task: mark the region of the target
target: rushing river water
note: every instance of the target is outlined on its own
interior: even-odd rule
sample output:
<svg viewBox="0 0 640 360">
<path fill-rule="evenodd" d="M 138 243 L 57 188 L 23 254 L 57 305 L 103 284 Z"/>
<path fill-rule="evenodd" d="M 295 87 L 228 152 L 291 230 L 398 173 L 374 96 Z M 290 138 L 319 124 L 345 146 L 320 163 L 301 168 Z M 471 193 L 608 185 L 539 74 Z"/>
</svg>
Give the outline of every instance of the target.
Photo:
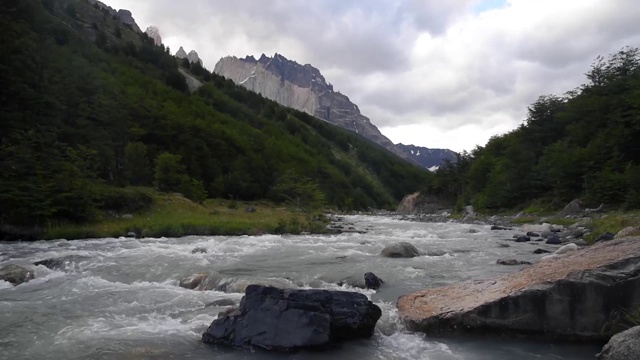
<svg viewBox="0 0 640 360">
<path fill-rule="evenodd" d="M 15 287 L 0 280 L 0 359 L 281 359 L 398 359 L 461 360 L 593 359 L 599 346 L 494 338 L 461 337 L 435 338 L 405 332 L 394 306 L 398 296 L 409 292 L 475 278 L 486 278 L 513 271 L 519 268 L 495 265 L 496 258 L 505 257 L 534 261 L 540 256 L 532 254 L 535 246 L 510 242 L 510 247 L 499 247 L 500 240 L 510 238 L 514 232 L 490 231 L 488 226 L 456 224 L 406 222 L 387 217 L 350 216 L 345 219 L 359 229 L 367 229 L 367 234 L 286 236 L 197 237 L 152 239 L 102 239 L 67 242 L 63 240 L 31 243 L 0 243 L 0 267 L 13 263 L 33 269 L 37 279 Z M 325 353 L 274 354 L 209 346 L 200 342 L 201 335 L 223 307 L 207 306 L 217 299 L 231 299 L 238 302 L 243 295 L 235 289 L 254 282 L 301 288 L 321 288 L 362 292 L 383 309 L 383 313 L 372 339 L 346 343 Z M 214 271 L 236 285 L 225 292 L 188 290 L 178 287 L 178 280 L 193 273 Z M 410 259 L 391 259 L 378 256 L 384 245 L 407 240 L 423 251 L 447 252 L 442 256 L 426 256 Z M 369 270 L 387 282 L 377 291 L 364 290 L 335 284 L 350 276 L 360 279 Z M 59 271 L 32 265 L 35 261 L 67 256 L 72 260 Z M 206 248 L 206 253 L 191 253 L 195 247 Z M 474 234 L 468 232 L 471 227 L 480 231 Z"/>
</svg>

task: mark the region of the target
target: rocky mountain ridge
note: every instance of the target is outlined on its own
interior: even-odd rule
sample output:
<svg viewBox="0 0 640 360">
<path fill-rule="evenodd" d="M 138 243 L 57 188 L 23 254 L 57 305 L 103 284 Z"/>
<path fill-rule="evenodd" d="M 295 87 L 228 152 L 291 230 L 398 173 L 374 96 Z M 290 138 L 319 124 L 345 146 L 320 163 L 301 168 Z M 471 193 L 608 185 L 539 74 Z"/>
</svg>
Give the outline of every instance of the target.
<svg viewBox="0 0 640 360">
<path fill-rule="evenodd" d="M 162 39 L 160 32 L 158 28 L 154 26 L 149 26 L 146 30 L 145 32 L 148 36 L 154 40 L 154 45 L 159 46 L 163 44 Z"/>
<path fill-rule="evenodd" d="M 122 23 L 131 27 L 135 32 L 141 33 L 142 31 L 135 21 L 132 15 L 131 11 L 124 9 L 115 10 L 115 9 L 107 5 L 100 1 L 96 0 L 86 0 L 91 4 L 95 6 L 96 5 L 101 9 L 106 9 L 110 15 L 117 19 Z"/>
<path fill-rule="evenodd" d="M 434 171 L 446 161 L 455 162 L 457 159 L 457 153 L 449 149 L 427 148 L 414 145 L 405 145 L 401 143 L 395 145 L 424 167 L 432 171 Z"/>
<path fill-rule="evenodd" d="M 272 58 L 263 54 L 257 61 L 252 55 L 244 58 L 230 57 L 223 58 L 216 64 L 214 72 L 229 79 L 246 88 L 281 104 L 304 112 L 331 123 L 354 132 L 382 146 L 394 154 L 414 164 L 420 164 L 400 149 L 381 133 L 377 127 L 371 123 L 370 119 L 360 113 L 358 106 L 350 101 L 348 97 L 334 90 L 332 85 L 327 82 L 318 69 L 309 64 L 302 65 L 276 53 Z"/>
<path fill-rule="evenodd" d="M 188 53 L 187 54 L 182 45 L 176 53 L 175 56 L 180 59 L 184 59 L 187 58 L 191 64 L 192 63 L 199 62 L 201 66 L 202 64 L 203 66 L 203 62 L 200 58 L 198 54 L 195 50 L 192 50 Z"/>
</svg>

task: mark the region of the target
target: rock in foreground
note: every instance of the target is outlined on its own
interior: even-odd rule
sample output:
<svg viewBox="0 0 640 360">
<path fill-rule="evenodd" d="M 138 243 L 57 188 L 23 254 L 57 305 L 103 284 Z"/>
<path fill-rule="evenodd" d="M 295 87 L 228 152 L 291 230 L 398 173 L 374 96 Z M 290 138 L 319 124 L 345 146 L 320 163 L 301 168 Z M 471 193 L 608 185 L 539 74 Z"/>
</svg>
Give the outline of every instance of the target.
<svg viewBox="0 0 640 360">
<path fill-rule="evenodd" d="M 410 330 L 428 333 L 483 332 L 534 335 L 576 340 L 605 340 L 614 334 L 602 330 L 610 327 L 610 315 L 622 308 L 629 308 L 640 303 L 640 238 L 628 238 L 602 243 L 539 263 L 515 273 L 488 280 L 470 281 L 450 286 L 426 290 L 400 297 L 397 304 L 401 316 Z"/>
<path fill-rule="evenodd" d="M 596 356 L 598 360 L 627 360 L 640 358 L 640 326 L 637 326 L 615 335 L 610 340 L 604 347 L 601 353 Z"/>
<path fill-rule="evenodd" d="M 351 292 L 320 290 L 286 290 L 250 284 L 247 288 L 239 308 L 227 315 L 214 320 L 203 336 L 203 343 L 220 344 L 236 347 L 246 347 L 255 346 L 269 350 L 288 351 L 305 348 L 323 348 L 333 342 L 372 337 L 377 320 L 381 317 L 381 309 L 369 301 L 365 295 Z"/>
</svg>

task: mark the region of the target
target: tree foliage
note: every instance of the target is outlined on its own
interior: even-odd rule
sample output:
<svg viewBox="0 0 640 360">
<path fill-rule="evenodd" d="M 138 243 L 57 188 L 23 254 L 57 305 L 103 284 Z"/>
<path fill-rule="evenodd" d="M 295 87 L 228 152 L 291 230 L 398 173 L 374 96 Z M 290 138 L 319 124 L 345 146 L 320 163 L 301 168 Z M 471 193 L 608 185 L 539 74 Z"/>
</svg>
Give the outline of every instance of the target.
<svg viewBox="0 0 640 360">
<path fill-rule="evenodd" d="M 152 39 L 122 24 L 105 12 L 83 0 L 21 0 L 0 3 L 0 86 L 3 90 L 0 105 L 0 223 L 39 224 L 60 220 L 87 221 L 110 204 L 145 204 L 138 192 L 121 191 L 127 186 L 156 187 L 162 191 L 179 192 L 200 202 L 208 196 L 247 200 L 263 199 L 274 193 L 289 194 L 283 187 L 282 176 L 288 172 L 303 174 L 309 181 L 298 182 L 303 201 L 314 207 L 323 198 L 327 205 L 347 209 L 390 208 L 406 193 L 419 189 L 431 176 L 425 171 L 400 160 L 385 150 L 359 136 L 297 111 L 283 107 L 208 71 L 199 64 L 190 64 L 188 70 L 205 83 L 196 93 L 189 94 L 184 76 L 177 70 L 181 64 L 164 46 L 155 46 Z M 117 194 L 116 201 L 105 188 Z M 131 201 L 122 200 L 131 195 Z"/>
<path fill-rule="evenodd" d="M 586 75 L 587 83 L 563 96 L 548 95 L 539 97 L 528 109 L 527 118 L 519 128 L 507 134 L 491 138 L 486 146 L 477 148 L 470 154 L 469 162 L 464 162 L 440 169 L 434 182 L 435 190 L 473 204 L 480 208 L 495 210 L 523 206 L 535 199 L 548 199 L 558 205 L 579 197 L 589 204 L 597 205 L 602 203 L 617 207 L 640 208 L 639 193 L 640 139 L 640 49 L 628 47 L 606 58 L 598 57 Z M 463 183 L 463 186 L 450 187 L 451 183 Z"/>
</svg>

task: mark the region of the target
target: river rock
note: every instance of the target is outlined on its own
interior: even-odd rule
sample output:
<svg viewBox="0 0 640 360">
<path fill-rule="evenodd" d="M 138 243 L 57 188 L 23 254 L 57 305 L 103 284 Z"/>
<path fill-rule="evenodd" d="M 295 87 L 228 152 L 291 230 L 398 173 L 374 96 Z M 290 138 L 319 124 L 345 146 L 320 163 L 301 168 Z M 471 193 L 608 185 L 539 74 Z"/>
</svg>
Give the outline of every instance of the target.
<svg viewBox="0 0 640 360">
<path fill-rule="evenodd" d="M 516 238 L 515 242 L 519 243 L 523 242 L 527 242 L 531 241 L 531 238 L 528 236 L 518 236 L 520 237 Z"/>
<path fill-rule="evenodd" d="M 364 274 L 364 279 L 366 288 L 369 289 L 376 290 L 381 287 L 381 286 L 384 282 L 384 281 L 371 272 L 368 272 Z"/>
<path fill-rule="evenodd" d="M 568 253 L 579 250 L 579 248 L 576 244 L 570 243 L 572 244 L 568 244 L 561 247 L 554 252 L 554 254 L 559 255 L 560 255 Z"/>
<path fill-rule="evenodd" d="M 563 209 L 559 214 L 559 216 L 575 216 L 582 215 L 583 211 L 583 210 L 580 205 L 581 203 L 579 199 L 575 199 L 566 205 Z"/>
<path fill-rule="evenodd" d="M 409 331 L 420 331 L 430 334 L 464 332 L 534 335 L 545 336 L 556 339 L 591 340 L 605 340 L 614 335 L 607 328 L 612 313 L 640 303 L 640 249 L 640 238 L 626 238 L 597 244 L 580 251 L 554 257 L 516 272 L 492 279 L 463 282 L 449 286 L 425 290 L 399 297 L 397 305 L 401 316 Z"/>
<path fill-rule="evenodd" d="M 434 257 L 438 257 L 446 255 L 447 253 L 446 251 L 439 249 L 437 250 L 430 250 L 423 254 L 427 255 L 425 256 Z"/>
<path fill-rule="evenodd" d="M 552 231 L 552 227 L 551 224 L 547 223 L 542 223 L 544 224 L 527 224 L 523 225 L 522 230 L 527 233 L 531 232 L 540 234 L 541 233 Z"/>
<path fill-rule="evenodd" d="M 347 285 L 355 288 L 366 289 L 367 287 L 366 282 L 365 284 L 365 279 L 363 276 L 357 275 L 354 274 L 341 279 L 338 281 L 330 281 L 330 280 L 327 282 L 335 282 L 338 286 L 342 286 Z"/>
<path fill-rule="evenodd" d="M 33 263 L 33 265 L 38 266 L 44 266 L 52 270 L 58 270 L 63 269 L 75 262 L 90 259 L 90 258 L 86 256 L 74 255 L 65 256 L 56 258 L 52 258 L 38 261 Z"/>
<path fill-rule="evenodd" d="M 382 250 L 381 255 L 385 257 L 396 258 L 411 258 L 416 257 L 422 255 L 420 251 L 413 245 L 407 242 L 399 242 L 386 247 Z"/>
<path fill-rule="evenodd" d="M 636 236 L 640 235 L 640 227 L 626 227 L 618 232 L 615 236 L 614 238 L 619 238 L 631 236 Z"/>
<path fill-rule="evenodd" d="M 209 251 L 206 248 L 202 247 L 195 247 L 191 252 L 192 254 L 203 253 L 201 254 L 205 254 Z"/>
<path fill-rule="evenodd" d="M 551 251 L 543 249 L 539 249 L 541 248 L 534 250 L 534 254 L 540 254 L 551 253 Z"/>
<path fill-rule="evenodd" d="M 547 237 L 546 244 L 550 244 L 555 245 L 562 244 L 562 242 L 559 236 L 555 235 L 551 235 Z"/>
<path fill-rule="evenodd" d="M 506 227 L 502 226 L 494 225 L 489 229 L 493 230 L 497 230 L 501 231 L 506 230 L 514 230 L 511 228 Z"/>
<path fill-rule="evenodd" d="M 532 231 L 528 231 L 530 232 L 527 232 L 526 236 L 533 237 L 540 237 L 540 234 Z"/>
<path fill-rule="evenodd" d="M 498 259 L 496 262 L 497 264 L 510 266 L 517 265 L 531 265 L 531 263 L 527 261 L 521 261 L 514 259 Z"/>
<path fill-rule="evenodd" d="M 596 238 L 596 242 L 607 241 L 613 240 L 615 236 L 616 235 L 610 232 L 604 232 L 606 233 L 602 234 Z"/>
<path fill-rule="evenodd" d="M 180 287 L 188 289 L 195 289 L 200 285 L 209 277 L 209 273 L 198 273 L 184 278 L 180 280 L 179 285 Z"/>
<path fill-rule="evenodd" d="M 224 299 L 219 299 L 205 305 L 205 307 L 215 306 L 219 307 L 228 306 L 234 306 L 237 304 L 236 303 L 233 299 L 223 298 Z"/>
<path fill-rule="evenodd" d="M 473 229 L 469 229 L 467 232 L 467 233 L 472 234 L 480 233 L 479 232 L 479 230 L 475 229 L 471 228 Z"/>
<path fill-rule="evenodd" d="M 19 285 L 35 278 L 33 272 L 23 267 L 14 264 L 10 264 L 0 268 L 0 280 L 6 281 L 14 285 Z"/>
<path fill-rule="evenodd" d="M 623 332 L 614 335 L 604 347 L 602 351 L 598 354 L 596 356 L 598 360 L 628 360 L 640 358 L 640 326 L 636 326 Z"/>
<path fill-rule="evenodd" d="M 290 351 L 298 349 L 321 349 L 334 342 L 372 337 L 376 323 L 381 316 L 381 309 L 366 298 L 364 294 L 341 291 L 282 289 L 252 285 L 246 289 L 239 308 L 227 315 L 214 320 L 202 337 L 203 343 L 218 344 L 244 348 L 255 347 L 278 351 Z"/>
<path fill-rule="evenodd" d="M 581 239 L 577 239 L 579 240 L 572 241 L 571 243 L 576 245 L 580 247 L 584 247 L 589 245 L 588 244 L 585 240 Z"/>
<path fill-rule="evenodd" d="M 291 287 L 292 283 L 286 279 L 270 278 L 246 278 L 242 277 L 225 279 L 221 277 L 216 277 L 219 280 L 211 281 L 209 280 L 215 278 L 211 276 L 206 280 L 212 284 L 217 281 L 218 285 L 214 289 L 217 291 L 222 291 L 228 293 L 243 293 L 251 285 L 258 285 L 266 287 L 273 287 L 283 289 Z"/>
</svg>

